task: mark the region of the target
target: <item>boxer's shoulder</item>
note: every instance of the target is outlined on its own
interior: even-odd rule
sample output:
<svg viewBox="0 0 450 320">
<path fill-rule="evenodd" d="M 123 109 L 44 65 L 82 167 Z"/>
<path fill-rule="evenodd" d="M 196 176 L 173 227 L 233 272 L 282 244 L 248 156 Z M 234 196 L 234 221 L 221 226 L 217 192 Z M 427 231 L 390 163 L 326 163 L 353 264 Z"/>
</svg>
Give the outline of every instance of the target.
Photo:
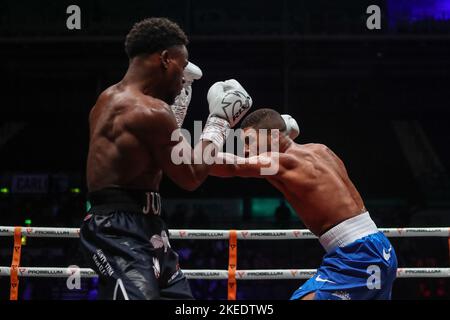
<svg viewBox="0 0 450 320">
<path fill-rule="evenodd" d="M 277 163 L 278 165 L 279 171 L 278 169 L 278 174 L 282 174 L 286 171 L 295 169 L 296 168 L 298 164 L 298 160 L 294 155 L 290 153 L 269 152 L 265 152 L 258 155 L 258 157 L 260 162 L 265 164 L 272 163 Z"/>
<path fill-rule="evenodd" d="M 132 104 L 127 107 L 127 111 L 120 117 L 125 129 L 137 136 L 145 137 L 146 140 L 150 138 L 154 144 L 158 140 L 166 140 L 170 138 L 172 131 L 178 128 L 176 121 L 169 105 L 162 101 L 151 97 L 146 96 L 144 97 L 136 97 Z"/>
<path fill-rule="evenodd" d="M 306 144 L 295 144 L 295 147 L 290 150 L 292 152 L 289 152 L 297 157 L 307 159 L 312 158 L 310 157 L 315 158 L 318 156 L 326 154 L 333 153 L 330 148 L 323 144 L 317 143 L 310 143 Z"/>
<path fill-rule="evenodd" d="M 97 100 L 97 104 L 105 104 L 111 107 L 121 107 L 126 109 L 123 111 L 131 111 L 129 112 L 137 111 L 146 112 L 144 111 L 149 110 L 168 109 L 169 107 L 166 103 L 161 100 L 144 94 L 140 91 L 130 87 L 126 87 L 116 84 L 104 90 L 99 96 Z"/>
<path fill-rule="evenodd" d="M 312 152 L 323 151 L 324 151 L 329 148 L 325 145 L 320 143 L 309 143 L 307 144 L 298 144 L 303 150 Z"/>
<path fill-rule="evenodd" d="M 120 87 L 120 85 L 115 85 L 110 87 L 101 93 L 91 114 L 96 115 L 94 119 L 105 119 L 101 123 L 106 123 L 108 128 L 115 128 L 114 132 L 128 132 L 137 137 L 155 137 L 155 134 L 168 137 L 177 126 L 176 121 L 171 110 L 170 106 L 160 99 L 145 95 L 138 91 L 128 87 Z M 156 142 L 154 138 L 152 142 Z"/>
<path fill-rule="evenodd" d="M 162 101 L 151 97 L 140 97 L 135 100 L 132 107 L 128 111 L 127 116 L 128 122 L 132 123 L 143 124 L 147 126 L 150 122 L 155 126 L 164 123 L 169 120 L 173 120 L 176 126 L 174 117 L 169 105 Z"/>
<path fill-rule="evenodd" d="M 324 158 L 320 154 L 325 150 L 326 146 L 319 144 L 311 143 L 309 144 L 295 144 L 293 147 L 289 148 L 285 154 L 284 160 L 286 165 L 291 169 L 297 168 L 300 172 L 309 174 L 315 171 L 317 165 L 321 158 Z"/>
</svg>

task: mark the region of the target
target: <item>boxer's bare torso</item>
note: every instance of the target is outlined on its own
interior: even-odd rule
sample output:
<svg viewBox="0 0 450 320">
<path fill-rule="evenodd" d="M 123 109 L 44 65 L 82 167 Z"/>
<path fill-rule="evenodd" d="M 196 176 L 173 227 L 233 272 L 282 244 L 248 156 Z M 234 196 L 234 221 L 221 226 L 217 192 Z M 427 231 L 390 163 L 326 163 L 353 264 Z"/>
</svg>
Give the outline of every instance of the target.
<svg viewBox="0 0 450 320">
<path fill-rule="evenodd" d="M 159 111 L 167 111 L 168 106 L 162 101 L 143 94 L 131 86 L 126 86 L 119 83 L 105 90 L 99 97 L 90 114 L 89 120 L 90 128 L 90 141 L 87 165 L 87 177 L 88 189 L 92 191 L 111 186 L 117 186 L 158 191 L 163 172 L 152 155 L 158 146 L 158 140 L 154 138 L 154 144 L 148 142 L 152 140 L 142 140 L 140 136 L 149 132 L 140 132 L 136 121 L 144 115 L 148 121 L 148 131 L 153 126 Z"/>
<path fill-rule="evenodd" d="M 343 221 L 366 211 L 362 198 L 349 178 L 343 162 L 326 146 L 321 144 L 310 144 L 300 145 L 292 142 L 283 153 L 260 154 L 256 163 L 236 164 L 215 165 L 213 170 L 212 175 L 223 177 L 230 177 L 235 176 L 264 178 L 282 192 L 288 201 L 296 211 L 299 217 L 312 232 L 319 236 L 334 226 Z M 261 175 L 261 167 L 268 167 L 262 163 L 271 157 L 272 162 L 278 161 L 279 169 L 275 175 Z"/>
<path fill-rule="evenodd" d="M 279 174 L 272 176 L 267 176 L 267 180 L 283 193 L 307 227 L 316 235 L 320 235 L 340 222 L 366 211 L 362 198 L 349 178 L 343 162 L 326 146 L 321 144 L 310 144 L 300 145 L 293 143 L 284 154 L 280 154 L 280 169 Z"/>
</svg>

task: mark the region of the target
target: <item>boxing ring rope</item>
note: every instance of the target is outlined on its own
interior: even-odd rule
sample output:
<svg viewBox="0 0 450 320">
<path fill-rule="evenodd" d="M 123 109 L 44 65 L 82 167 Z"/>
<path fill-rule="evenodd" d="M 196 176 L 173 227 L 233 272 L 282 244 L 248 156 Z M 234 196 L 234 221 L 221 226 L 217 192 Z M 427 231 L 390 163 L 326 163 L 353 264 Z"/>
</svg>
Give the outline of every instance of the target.
<svg viewBox="0 0 450 320">
<path fill-rule="evenodd" d="M 269 230 L 262 229 L 258 230 L 236 230 L 238 240 L 280 240 L 303 239 L 318 239 L 313 233 L 307 229 L 291 229 Z M 388 237 L 450 237 L 450 227 L 434 227 L 432 228 L 378 228 Z M 187 230 L 179 229 L 170 229 L 169 234 L 171 239 L 214 240 L 220 240 L 229 239 L 231 230 L 214 230 L 210 229 L 206 230 L 196 229 Z M 21 227 L 21 235 L 29 237 L 43 237 L 66 238 L 79 238 L 79 228 Z M 0 236 L 13 236 L 15 227 L 0 226 Z"/>
<path fill-rule="evenodd" d="M 192 270 L 182 269 L 188 279 L 228 280 L 228 300 L 236 300 L 236 280 L 271 280 L 294 279 L 307 279 L 314 275 L 316 269 L 287 269 L 237 270 L 237 240 L 277 240 L 314 239 L 318 238 L 307 229 L 277 230 L 194 230 L 170 229 L 169 234 L 171 239 L 210 240 L 229 240 L 229 257 L 228 270 L 219 270 L 205 269 Z M 33 277 L 66 278 L 76 274 L 83 278 L 93 278 L 98 276 L 93 269 L 72 267 L 65 268 L 43 267 L 20 267 L 21 241 L 22 236 L 31 237 L 56 238 L 79 238 L 80 228 L 18 227 L 0 226 L 0 236 L 14 236 L 14 246 L 12 263 L 10 267 L 0 265 L 0 276 L 11 276 L 10 300 L 18 300 L 18 277 Z M 449 255 L 450 257 L 450 227 L 435 227 L 431 228 L 378 228 L 388 237 L 448 237 Z M 397 278 L 450 278 L 450 268 L 397 268 Z"/>
<path fill-rule="evenodd" d="M 253 269 L 251 270 L 236 270 L 236 279 L 241 280 L 280 280 L 303 279 L 308 279 L 315 274 L 316 269 Z M 41 277 L 52 278 L 66 278 L 77 273 L 83 278 L 94 278 L 98 277 L 94 270 L 87 268 L 78 268 L 70 267 L 64 268 L 42 267 L 18 267 L 18 273 L 20 277 L 26 277 L 37 278 Z M 445 278 L 450 277 L 450 268 L 398 268 L 397 273 L 397 278 Z M 184 269 L 182 271 L 188 279 L 227 280 L 229 275 L 228 270 L 214 269 L 198 269 L 194 270 Z M 0 267 L 0 276 L 10 276 L 11 272 L 11 267 Z"/>
</svg>

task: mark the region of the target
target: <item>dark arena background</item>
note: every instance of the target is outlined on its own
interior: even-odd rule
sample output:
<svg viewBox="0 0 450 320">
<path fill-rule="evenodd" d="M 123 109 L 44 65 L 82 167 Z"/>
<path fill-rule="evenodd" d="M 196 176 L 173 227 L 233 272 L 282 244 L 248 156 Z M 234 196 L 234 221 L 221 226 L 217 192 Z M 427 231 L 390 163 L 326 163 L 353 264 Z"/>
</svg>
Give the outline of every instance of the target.
<svg viewBox="0 0 450 320">
<path fill-rule="evenodd" d="M 184 127 L 192 131 L 195 119 L 205 121 L 208 115 L 207 91 L 214 82 L 233 78 L 238 80 L 252 96 L 254 109 L 268 107 L 293 116 L 299 122 L 300 132 L 297 143 L 325 143 L 343 160 L 375 223 L 381 228 L 431 227 L 450 227 L 450 137 L 449 133 L 450 99 L 450 0 L 327 1 L 323 0 L 233 1 L 184 0 L 82 1 L 4 1 L 0 3 L 0 68 L 2 77 L 0 119 L 0 225 L 31 227 L 79 227 L 86 213 L 86 160 L 89 140 L 88 115 L 100 92 L 121 79 L 129 63 L 123 47 L 125 36 L 134 23 L 146 17 L 167 17 L 179 24 L 189 37 L 189 59 L 203 69 L 203 78 L 193 83 L 193 95 Z M 161 188 L 163 215 L 170 229 L 301 229 L 305 227 L 279 193 L 263 179 L 219 178 L 210 177 L 194 192 L 184 191 L 164 177 Z M 266 240 L 262 241 L 238 241 L 237 269 L 313 269 L 319 267 L 324 251 L 317 240 Z M 21 267 L 86 267 L 77 239 L 33 238 L 23 236 Z M 397 253 L 399 268 L 449 268 L 449 237 L 402 237 L 390 239 Z M 82 278 L 80 289 L 69 290 L 65 278 L 20 277 L 18 300 L 53 299 L 97 299 L 97 278 Z M 170 245 L 179 253 L 181 269 L 228 269 L 228 240 L 173 240 Z M 397 278 L 392 295 L 392 299 L 450 299 L 450 280 L 443 277 Z M 268 299 L 287 300 L 305 279 L 237 281 L 237 300 Z M 196 299 L 227 299 L 227 280 L 203 280 L 189 280 Z M 10 267 L 13 253 L 13 236 L 1 236 L 0 241 L 0 266 Z M 69 30 L 66 24 L 70 14 L 66 10 L 71 5 L 78 5 L 81 13 L 81 28 Z M 380 28 L 369 29 L 367 7 L 375 4 L 381 9 Z M 0 299 L 9 300 L 10 277 L 0 274 Z"/>
</svg>

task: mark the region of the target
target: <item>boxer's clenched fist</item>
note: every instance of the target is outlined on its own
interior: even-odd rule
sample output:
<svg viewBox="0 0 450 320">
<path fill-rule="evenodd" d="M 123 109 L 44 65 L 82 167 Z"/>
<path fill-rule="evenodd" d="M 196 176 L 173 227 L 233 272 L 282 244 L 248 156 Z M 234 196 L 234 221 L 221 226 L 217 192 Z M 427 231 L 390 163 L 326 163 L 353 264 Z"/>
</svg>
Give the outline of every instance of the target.
<svg viewBox="0 0 450 320">
<path fill-rule="evenodd" d="M 299 134 L 299 127 L 297 121 L 291 116 L 287 114 L 280 115 L 283 119 L 286 125 L 286 128 L 285 132 L 291 139 L 295 139 Z"/>
<path fill-rule="evenodd" d="M 235 126 L 251 107 L 252 103 L 252 99 L 246 91 L 235 79 L 219 82 L 215 82 L 208 91 L 207 98 L 209 105 L 210 114 L 200 139 L 212 141 L 219 149 L 221 149 L 227 137 L 229 128 Z"/>
<path fill-rule="evenodd" d="M 250 109 L 252 105 L 252 99 L 243 87 L 235 80 L 231 79 L 223 82 L 217 82 L 208 90 L 207 99 L 209 104 L 210 116 L 214 116 L 228 121 L 231 127 L 234 127 Z"/>
<path fill-rule="evenodd" d="M 188 62 L 188 64 L 185 68 L 183 73 L 184 83 L 184 88 L 190 87 L 192 84 L 194 80 L 199 80 L 202 76 L 203 75 L 202 71 L 198 66 L 191 62 Z"/>
</svg>

